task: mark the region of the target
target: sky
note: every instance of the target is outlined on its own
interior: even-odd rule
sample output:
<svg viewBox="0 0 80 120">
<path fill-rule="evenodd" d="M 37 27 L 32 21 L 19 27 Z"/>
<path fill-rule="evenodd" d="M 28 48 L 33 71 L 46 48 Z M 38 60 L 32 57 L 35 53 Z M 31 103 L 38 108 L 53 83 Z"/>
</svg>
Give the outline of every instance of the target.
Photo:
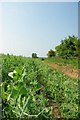
<svg viewBox="0 0 80 120">
<path fill-rule="evenodd" d="M 16 2 L 12 3 L 8 2 L 3 2 L 5 3 L 0 3 L 0 45 L 0 53 L 6 53 L 18 55 L 22 55 L 27 57 L 31 57 L 32 53 L 38 53 L 36 54 L 40 57 L 45 57 L 48 51 L 51 49 L 55 50 L 55 46 L 59 45 L 61 40 L 62 40 L 69 35 L 73 35 L 78 36 L 78 3 L 76 2 L 29 2 Z"/>
<path fill-rule="evenodd" d="M 1 2 L 79 2 L 79 0 L 1 0 Z"/>
</svg>

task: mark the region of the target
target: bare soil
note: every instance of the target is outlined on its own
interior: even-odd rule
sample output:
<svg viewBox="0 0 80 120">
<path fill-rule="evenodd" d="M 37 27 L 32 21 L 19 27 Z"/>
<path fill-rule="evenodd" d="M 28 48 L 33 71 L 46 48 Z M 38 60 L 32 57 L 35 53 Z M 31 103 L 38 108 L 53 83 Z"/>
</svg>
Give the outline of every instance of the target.
<svg viewBox="0 0 80 120">
<path fill-rule="evenodd" d="M 80 74 L 78 73 L 80 73 L 80 69 L 75 69 L 68 65 L 63 66 L 65 65 L 61 65 L 57 63 L 51 63 L 45 62 L 45 64 L 47 64 L 51 69 L 55 69 L 56 70 L 63 73 L 71 78 L 75 79 L 80 78 Z"/>
<path fill-rule="evenodd" d="M 56 102 L 51 100 L 49 100 L 49 104 L 52 108 L 52 117 L 56 118 L 60 120 L 61 120 L 62 117 L 58 106 Z"/>
</svg>

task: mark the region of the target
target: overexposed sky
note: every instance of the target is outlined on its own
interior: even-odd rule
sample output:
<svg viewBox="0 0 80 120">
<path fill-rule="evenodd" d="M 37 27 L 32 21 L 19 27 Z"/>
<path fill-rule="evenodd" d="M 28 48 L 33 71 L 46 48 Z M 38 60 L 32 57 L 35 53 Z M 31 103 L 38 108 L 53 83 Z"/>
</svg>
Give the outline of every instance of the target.
<svg viewBox="0 0 80 120">
<path fill-rule="evenodd" d="M 79 0 L 0 0 L 3 2 L 79 2 Z"/>
<path fill-rule="evenodd" d="M 37 56 L 46 56 L 48 50 L 53 49 L 54 49 L 56 45 L 60 44 L 60 41 L 69 35 L 74 35 L 78 36 L 78 3 L 76 2 L 46 2 L 38 3 L 40 2 L 35 3 L 31 2 L 16 2 L 12 3 L 8 2 L 2 2 L 4 3 L 0 3 L 0 27 L 2 24 L 2 30 L 0 30 L 0 33 L 2 33 L 2 35 L 0 39 L 0 53 L 7 53 L 19 55 L 31 56 L 32 53 L 35 52 L 39 55 Z"/>
</svg>

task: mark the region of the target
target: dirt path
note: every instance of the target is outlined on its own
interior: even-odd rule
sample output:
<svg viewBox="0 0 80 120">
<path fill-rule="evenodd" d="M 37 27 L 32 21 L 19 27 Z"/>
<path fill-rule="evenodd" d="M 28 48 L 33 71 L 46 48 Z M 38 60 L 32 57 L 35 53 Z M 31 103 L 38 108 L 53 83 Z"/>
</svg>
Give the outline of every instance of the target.
<svg viewBox="0 0 80 120">
<path fill-rule="evenodd" d="M 71 78 L 75 79 L 80 78 L 79 72 L 80 74 L 80 69 L 75 69 L 69 66 L 70 65 L 61 66 L 61 65 L 57 63 L 53 63 L 43 62 L 46 64 L 52 69 L 56 69 L 56 70 L 61 72 L 70 77 Z"/>
<path fill-rule="evenodd" d="M 51 100 L 49 100 L 49 104 L 52 108 L 52 117 L 57 119 L 62 120 L 61 118 L 62 118 L 59 108 L 56 102 Z"/>
</svg>

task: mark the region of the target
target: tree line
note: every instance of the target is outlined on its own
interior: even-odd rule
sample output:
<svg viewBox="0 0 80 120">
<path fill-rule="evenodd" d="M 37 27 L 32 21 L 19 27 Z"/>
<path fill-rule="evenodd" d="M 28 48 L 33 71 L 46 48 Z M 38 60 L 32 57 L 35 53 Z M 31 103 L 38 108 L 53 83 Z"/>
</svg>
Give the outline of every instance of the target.
<svg viewBox="0 0 80 120">
<path fill-rule="evenodd" d="M 62 39 L 60 45 L 56 46 L 55 49 L 55 50 L 50 49 L 47 54 L 47 55 L 49 58 L 57 56 L 64 58 L 68 59 L 66 58 L 78 57 L 80 49 L 80 40 L 79 42 L 80 38 L 79 40 L 76 36 L 72 35 L 74 36 L 70 36 L 66 37 L 63 41 Z M 36 53 L 32 53 L 32 58 L 37 58 L 37 54 Z"/>
</svg>

